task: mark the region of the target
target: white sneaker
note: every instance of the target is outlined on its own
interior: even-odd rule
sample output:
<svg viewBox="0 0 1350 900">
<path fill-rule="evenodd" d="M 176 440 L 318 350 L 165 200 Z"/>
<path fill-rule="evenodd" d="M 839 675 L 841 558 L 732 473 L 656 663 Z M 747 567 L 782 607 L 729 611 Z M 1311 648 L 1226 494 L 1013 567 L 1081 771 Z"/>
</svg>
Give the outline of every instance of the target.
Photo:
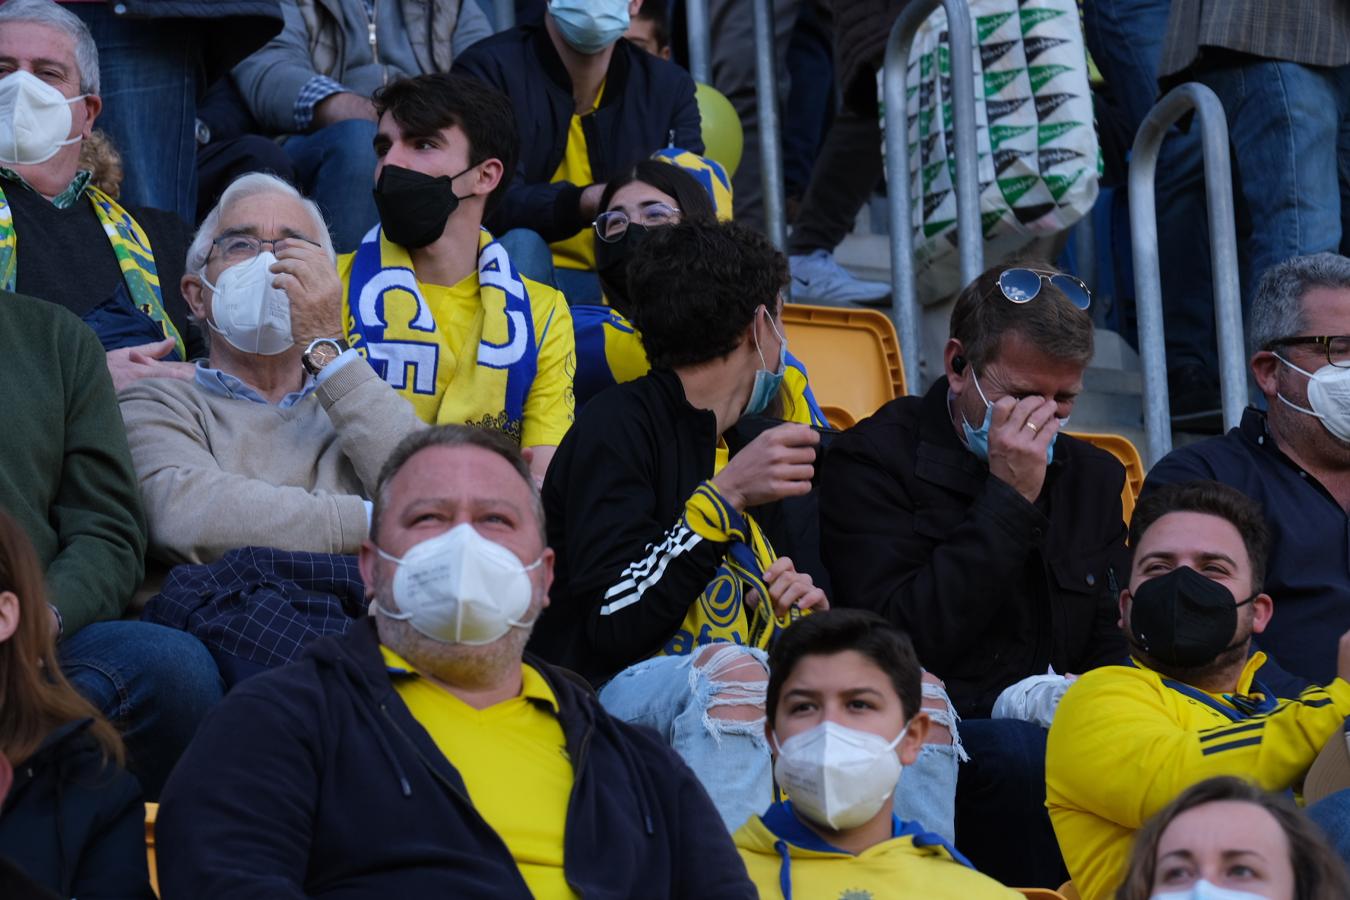
<svg viewBox="0 0 1350 900">
<path fill-rule="evenodd" d="M 838 264 L 831 253 L 820 248 L 808 254 L 789 256 L 792 299 L 797 302 L 850 303 L 874 305 L 879 304 L 890 296 L 891 290 L 889 283 L 861 280 Z"/>
</svg>

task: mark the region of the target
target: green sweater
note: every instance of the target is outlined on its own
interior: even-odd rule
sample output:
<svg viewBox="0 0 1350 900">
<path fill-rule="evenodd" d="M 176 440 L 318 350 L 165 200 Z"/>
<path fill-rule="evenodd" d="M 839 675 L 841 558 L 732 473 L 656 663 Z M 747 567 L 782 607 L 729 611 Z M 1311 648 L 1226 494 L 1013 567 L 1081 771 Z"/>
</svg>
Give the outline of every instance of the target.
<svg viewBox="0 0 1350 900">
<path fill-rule="evenodd" d="M 62 614 L 66 637 L 91 622 L 120 617 L 143 576 L 146 528 L 124 428 L 102 346 L 92 330 L 71 313 L 51 303 L 0 291 L 0 385 L 7 413 L 0 435 L 0 507 L 8 511 L 28 534 L 47 575 L 49 598 Z"/>
</svg>

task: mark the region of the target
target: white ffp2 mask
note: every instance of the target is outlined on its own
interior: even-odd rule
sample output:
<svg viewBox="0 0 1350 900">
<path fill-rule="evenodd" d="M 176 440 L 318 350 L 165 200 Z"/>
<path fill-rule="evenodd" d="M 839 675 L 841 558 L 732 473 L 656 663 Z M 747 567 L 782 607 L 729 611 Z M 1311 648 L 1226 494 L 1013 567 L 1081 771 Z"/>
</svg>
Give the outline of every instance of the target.
<svg viewBox="0 0 1350 900">
<path fill-rule="evenodd" d="M 263 251 L 251 260 L 232 266 L 220 273 L 215 284 L 207 280 L 203 271 L 199 277 L 213 292 L 209 325 L 233 346 L 243 352 L 268 356 L 280 354 L 294 346 L 291 330 L 290 302 L 287 293 L 272 284 L 274 276 L 269 269 L 277 260 L 271 252 Z"/>
<path fill-rule="evenodd" d="M 380 556 L 399 565 L 392 587 L 400 612 L 389 611 L 373 602 L 372 606 L 390 618 L 409 621 L 410 626 L 427 637 L 449 644 L 484 645 L 500 639 L 513 627 L 529 627 L 533 621 L 523 621 L 533 599 L 533 586 L 528 573 L 542 563 L 542 557 L 526 567 L 511 550 L 480 535 L 472 525 L 462 524 L 412 547 L 401 559 L 377 549 Z"/>
<path fill-rule="evenodd" d="M 1350 442 L 1350 368 L 1340 367 L 1328 364 L 1310 373 L 1277 354 L 1278 359 L 1291 369 L 1309 378 L 1307 394 L 1311 409 L 1304 408 L 1293 403 L 1280 394 L 1276 396 L 1286 406 L 1319 419 L 1329 433 L 1344 442 Z"/>
<path fill-rule="evenodd" d="M 1177 891 L 1170 891 L 1154 893 L 1149 900 L 1264 900 L 1263 895 L 1218 886 L 1204 879 L 1193 882 L 1189 888 Z"/>
<path fill-rule="evenodd" d="M 35 165 L 49 160 L 64 146 L 79 142 L 82 136 L 69 137 L 73 120 L 69 104 L 84 99 L 87 94 L 67 99 L 59 90 L 24 70 L 18 70 L 0 79 L 0 162 L 21 165 Z"/>
<path fill-rule="evenodd" d="M 892 742 L 874 734 L 849 728 L 831 721 L 826 721 L 777 745 L 778 756 L 774 766 L 775 777 L 798 811 L 813 821 L 837 831 L 858 826 L 875 816 L 894 793 L 903 767 L 894 749 L 906 734 L 908 724 Z"/>
</svg>

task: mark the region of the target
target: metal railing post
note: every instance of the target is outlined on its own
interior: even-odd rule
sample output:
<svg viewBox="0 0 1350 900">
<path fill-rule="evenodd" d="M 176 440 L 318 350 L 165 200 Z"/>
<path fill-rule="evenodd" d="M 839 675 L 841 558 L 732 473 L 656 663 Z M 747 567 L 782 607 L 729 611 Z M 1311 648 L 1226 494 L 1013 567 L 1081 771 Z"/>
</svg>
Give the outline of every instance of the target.
<svg viewBox="0 0 1350 900">
<path fill-rule="evenodd" d="M 515 0 L 495 0 L 495 8 L 496 30 L 500 32 L 514 27 L 515 23 Z"/>
<path fill-rule="evenodd" d="M 939 6 L 939 0 L 918 0 L 904 7 L 892 28 L 886 46 L 883 83 L 885 112 L 885 152 L 891 252 L 892 314 L 901 347 L 908 391 L 921 394 L 919 311 L 914 267 L 906 93 L 906 78 L 914 36 L 922 23 Z M 966 0 L 940 0 L 947 14 L 956 161 L 957 231 L 962 286 L 974 280 L 983 270 L 983 240 L 979 211 L 973 53 L 970 12 Z"/>
<path fill-rule="evenodd" d="M 778 250 L 786 252 L 786 221 L 776 77 L 776 55 L 771 0 L 753 0 L 755 43 L 755 73 L 758 123 L 766 225 L 771 242 Z"/>
<path fill-rule="evenodd" d="M 1227 124 L 1222 104 L 1212 90 L 1199 83 L 1185 83 L 1173 89 L 1154 106 L 1141 125 L 1132 148 L 1128 180 L 1130 219 L 1143 390 L 1144 422 L 1150 467 L 1164 456 L 1172 447 L 1170 406 L 1167 381 L 1155 194 L 1156 167 L 1162 142 L 1172 124 L 1193 109 L 1201 135 L 1210 240 L 1224 428 L 1236 427 L 1247 402 L 1241 301 Z"/>
<path fill-rule="evenodd" d="M 711 84 L 710 65 L 710 37 L 708 19 L 707 0 L 686 0 L 686 20 L 690 73 L 695 83 Z"/>
</svg>

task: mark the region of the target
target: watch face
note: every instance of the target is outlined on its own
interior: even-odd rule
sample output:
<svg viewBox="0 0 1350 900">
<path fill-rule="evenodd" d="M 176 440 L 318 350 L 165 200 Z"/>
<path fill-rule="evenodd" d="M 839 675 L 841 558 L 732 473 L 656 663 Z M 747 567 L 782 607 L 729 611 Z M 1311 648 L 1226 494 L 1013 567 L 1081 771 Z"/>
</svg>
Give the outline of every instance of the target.
<svg viewBox="0 0 1350 900">
<path fill-rule="evenodd" d="M 313 364 L 317 367 L 322 368 L 335 360 L 340 353 L 339 348 L 332 342 L 325 341 L 314 346 L 311 350 L 309 355 Z"/>
</svg>

